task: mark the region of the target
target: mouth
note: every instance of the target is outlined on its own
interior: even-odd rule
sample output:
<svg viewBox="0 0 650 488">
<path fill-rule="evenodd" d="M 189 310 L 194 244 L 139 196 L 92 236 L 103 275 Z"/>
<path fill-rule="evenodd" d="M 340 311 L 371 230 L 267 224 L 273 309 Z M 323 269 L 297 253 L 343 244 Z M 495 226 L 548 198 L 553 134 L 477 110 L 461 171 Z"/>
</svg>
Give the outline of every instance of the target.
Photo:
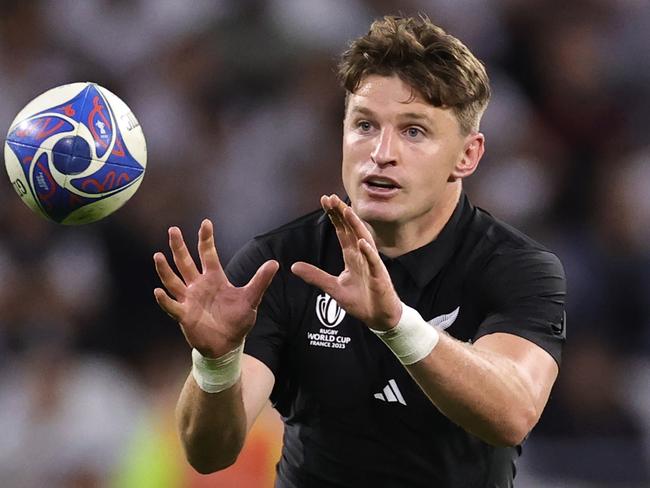
<svg viewBox="0 0 650 488">
<path fill-rule="evenodd" d="M 394 197 L 400 192 L 402 187 L 396 180 L 385 176 L 369 175 L 362 179 L 362 187 L 366 195 L 372 200 L 385 201 Z"/>
<path fill-rule="evenodd" d="M 366 177 L 362 180 L 362 184 L 366 189 L 374 191 L 381 191 L 385 192 L 400 189 L 401 187 L 397 181 L 389 177 L 383 176 L 370 175 Z"/>
</svg>

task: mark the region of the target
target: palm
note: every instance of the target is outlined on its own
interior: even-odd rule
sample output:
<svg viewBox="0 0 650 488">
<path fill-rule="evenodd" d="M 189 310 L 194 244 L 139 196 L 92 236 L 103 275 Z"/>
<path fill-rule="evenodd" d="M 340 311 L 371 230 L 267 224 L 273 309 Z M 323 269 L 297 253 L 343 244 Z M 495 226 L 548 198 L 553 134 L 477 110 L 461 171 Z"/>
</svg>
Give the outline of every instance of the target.
<svg viewBox="0 0 650 488">
<path fill-rule="evenodd" d="M 183 303 L 187 311 L 187 315 L 180 320 L 182 326 L 187 330 L 208 331 L 213 330 L 228 336 L 236 338 L 241 328 L 247 333 L 254 323 L 256 316 L 256 310 L 254 304 L 249 302 L 249 298 L 244 290 L 234 287 L 228 282 L 218 286 L 212 272 L 207 272 L 188 287 Z M 234 324 L 231 331 L 227 328 Z"/>
<path fill-rule="evenodd" d="M 265 262 L 248 284 L 242 287 L 234 287 L 228 280 L 220 264 L 214 243 L 211 223 L 207 220 L 202 223 L 199 235 L 199 254 L 202 266 L 202 273 L 198 270 L 187 249 L 179 229 L 175 228 L 170 229 L 170 245 L 176 266 L 181 276 L 173 272 L 163 253 L 155 253 L 154 258 L 157 271 L 163 284 L 174 299 L 158 287 L 154 292 L 160 307 L 180 323 L 183 332 L 189 344 L 197 349 L 204 355 L 219 356 L 239 346 L 256 320 L 256 310 L 263 294 L 277 270 L 277 262 Z"/>
<path fill-rule="evenodd" d="M 372 317 L 377 308 L 385 301 L 387 288 L 382 289 L 382 284 L 377 282 L 377 280 L 368 276 L 358 275 L 346 269 L 339 277 L 339 297 L 337 300 L 342 307 L 354 316 L 361 318 L 365 322 L 375 322 Z M 392 286 L 387 285 L 390 290 Z"/>
</svg>

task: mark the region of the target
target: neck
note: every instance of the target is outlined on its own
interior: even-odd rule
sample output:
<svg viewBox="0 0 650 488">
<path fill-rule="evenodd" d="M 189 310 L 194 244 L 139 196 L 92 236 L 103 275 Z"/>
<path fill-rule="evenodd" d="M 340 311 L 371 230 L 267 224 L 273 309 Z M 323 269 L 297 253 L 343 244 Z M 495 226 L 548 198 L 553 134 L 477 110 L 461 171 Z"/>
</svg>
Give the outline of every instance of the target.
<svg viewBox="0 0 650 488">
<path fill-rule="evenodd" d="M 378 250 L 387 257 L 396 257 L 421 247 L 436 239 L 452 215 L 458 203 L 461 192 L 461 185 L 453 185 L 442 196 L 437 206 L 418 218 L 413 219 L 406 223 L 394 222 L 370 222 L 370 229 Z"/>
</svg>

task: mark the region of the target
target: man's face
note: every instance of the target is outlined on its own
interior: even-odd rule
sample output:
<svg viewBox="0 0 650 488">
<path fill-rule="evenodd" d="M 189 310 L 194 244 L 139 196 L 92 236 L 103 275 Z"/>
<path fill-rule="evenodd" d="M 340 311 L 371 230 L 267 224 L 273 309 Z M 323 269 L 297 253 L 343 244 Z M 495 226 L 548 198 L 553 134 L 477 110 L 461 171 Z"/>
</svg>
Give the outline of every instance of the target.
<svg viewBox="0 0 650 488">
<path fill-rule="evenodd" d="M 451 110 L 433 107 L 397 76 L 390 77 L 371 75 L 363 80 L 356 92 L 349 95 L 344 123 L 342 175 L 344 186 L 356 213 L 369 224 L 421 224 L 425 226 L 436 216 L 436 212 L 452 193 L 448 191 L 453 171 L 463 156 L 465 141 L 457 119 Z"/>
</svg>

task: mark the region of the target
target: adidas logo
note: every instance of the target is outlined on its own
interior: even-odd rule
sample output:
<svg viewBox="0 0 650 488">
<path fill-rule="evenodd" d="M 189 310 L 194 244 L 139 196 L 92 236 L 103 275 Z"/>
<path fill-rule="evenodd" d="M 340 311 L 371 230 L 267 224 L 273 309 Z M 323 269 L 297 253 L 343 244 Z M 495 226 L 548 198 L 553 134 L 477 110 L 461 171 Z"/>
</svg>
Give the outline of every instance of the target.
<svg viewBox="0 0 650 488">
<path fill-rule="evenodd" d="M 403 405 L 407 405 L 394 379 L 390 379 L 387 385 L 384 387 L 382 392 L 376 393 L 374 394 L 374 398 L 391 403 L 392 402 L 398 402 Z"/>
</svg>

